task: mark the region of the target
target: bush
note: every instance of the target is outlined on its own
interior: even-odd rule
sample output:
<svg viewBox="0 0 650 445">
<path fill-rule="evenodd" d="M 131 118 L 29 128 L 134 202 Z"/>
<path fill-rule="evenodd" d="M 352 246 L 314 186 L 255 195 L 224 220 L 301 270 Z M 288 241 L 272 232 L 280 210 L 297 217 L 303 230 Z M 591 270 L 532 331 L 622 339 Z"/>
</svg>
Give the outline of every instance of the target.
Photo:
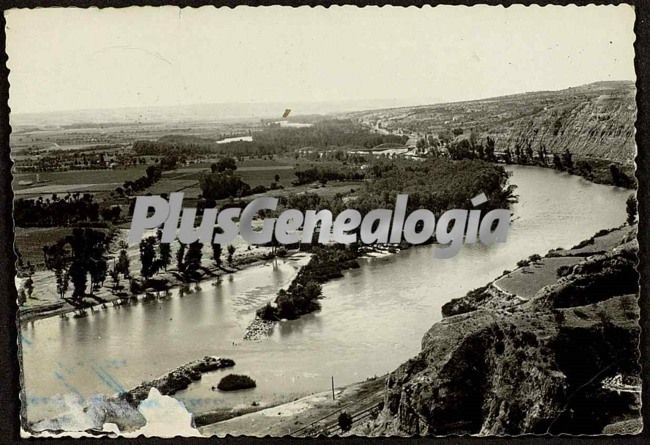
<svg viewBox="0 0 650 445">
<path fill-rule="evenodd" d="M 351 415 L 344 411 L 338 417 L 338 424 L 342 431 L 346 432 L 350 430 L 352 426 L 352 419 Z"/>
<path fill-rule="evenodd" d="M 534 262 L 532 263 L 538 262 L 542 260 L 542 257 L 538 254 L 534 254 L 529 257 L 529 261 Z"/>
<path fill-rule="evenodd" d="M 256 387 L 256 382 L 252 379 L 245 375 L 229 374 L 221 379 L 221 380 L 217 386 L 218 389 L 224 391 L 229 391 L 252 388 Z"/>
<path fill-rule="evenodd" d="M 251 194 L 255 194 L 264 193 L 267 191 L 266 187 L 262 185 L 257 185 L 251 189 Z"/>
<path fill-rule="evenodd" d="M 528 260 L 519 260 L 516 265 L 519 267 L 525 267 L 530 265 L 530 261 Z"/>
<path fill-rule="evenodd" d="M 270 303 L 267 303 L 266 305 L 261 308 L 257 310 L 256 315 L 260 318 L 264 320 L 275 320 L 277 319 L 274 308 L 272 307 Z"/>
</svg>

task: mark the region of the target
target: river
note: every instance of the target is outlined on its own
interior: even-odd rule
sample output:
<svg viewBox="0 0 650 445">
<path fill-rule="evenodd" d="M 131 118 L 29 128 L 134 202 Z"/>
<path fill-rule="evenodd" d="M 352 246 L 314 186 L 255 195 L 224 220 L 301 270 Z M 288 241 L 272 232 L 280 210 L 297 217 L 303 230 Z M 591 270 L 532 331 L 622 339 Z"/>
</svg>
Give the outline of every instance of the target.
<svg viewBox="0 0 650 445">
<path fill-rule="evenodd" d="M 519 201 L 513 208 L 515 216 L 507 242 L 489 247 L 480 245 L 466 246 L 452 259 L 434 260 L 431 246 L 416 247 L 388 257 L 363 259 L 361 269 L 347 271 L 344 277 L 323 285 L 322 310 L 297 320 L 280 323 L 270 338 L 259 342 L 244 342 L 242 336 L 256 309 L 272 298 L 279 288 L 288 284 L 306 257 L 299 256 L 247 269 L 227 278 L 218 286 L 203 284 L 203 290 L 184 296 L 103 310 L 80 319 L 53 318 L 26 323 L 21 327 L 28 421 L 59 413 L 62 408 L 95 393 L 113 394 L 123 388 L 129 388 L 187 362 L 210 354 L 235 359 L 236 368 L 204 375 L 203 379 L 176 395 L 193 412 L 198 413 L 221 407 L 248 406 L 255 401 L 284 401 L 310 393 L 329 390 L 332 375 L 337 386 L 351 383 L 392 370 L 419 351 L 422 336 L 441 316 L 440 309 L 444 303 L 490 281 L 506 269 L 513 269 L 517 261 L 534 253 L 544 254 L 551 248 L 570 247 L 601 229 L 619 225 L 625 221 L 625 201 L 631 191 L 591 183 L 580 178 L 548 169 L 511 166 L 511 183 L 516 184 Z M 227 372 L 247 374 L 257 381 L 257 388 L 233 393 L 214 392 L 210 389 Z"/>
</svg>

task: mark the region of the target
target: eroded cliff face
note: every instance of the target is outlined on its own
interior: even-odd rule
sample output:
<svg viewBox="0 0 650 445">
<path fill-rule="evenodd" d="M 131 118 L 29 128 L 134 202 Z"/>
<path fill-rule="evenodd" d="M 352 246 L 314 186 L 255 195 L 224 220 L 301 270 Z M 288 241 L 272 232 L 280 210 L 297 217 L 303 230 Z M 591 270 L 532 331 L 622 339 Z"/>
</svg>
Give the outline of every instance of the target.
<svg viewBox="0 0 650 445">
<path fill-rule="evenodd" d="M 632 164 L 636 152 L 634 139 L 636 114 L 635 85 L 630 81 L 607 81 L 556 91 L 534 92 L 472 101 L 350 113 L 350 117 L 374 124 L 379 123 L 383 129 L 432 135 L 453 132 L 460 138 L 467 138 L 472 131 L 482 140 L 488 136 L 494 138 L 496 151 L 514 150 L 518 144 L 523 151 L 530 145 L 536 155 L 538 147 L 545 146 L 548 153 L 562 153 L 567 148 L 577 158 L 588 158 Z"/>
<path fill-rule="evenodd" d="M 635 158 L 635 129 L 636 111 L 634 90 L 622 87 L 609 90 L 587 90 L 583 93 L 567 93 L 567 98 L 556 104 L 550 103 L 534 114 L 486 129 L 485 133 L 495 137 L 496 146 L 500 149 L 509 148 L 513 151 L 518 144 L 523 150 L 530 144 L 534 151 L 544 145 L 549 152 L 559 153 L 567 149 L 575 155 L 584 158 L 595 158 L 623 162 L 629 162 Z"/>
<path fill-rule="evenodd" d="M 383 409 L 378 417 L 364 427 L 374 435 L 507 434 L 559 432 L 592 434 L 601 433 L 606 426 L 640 418 L 640 370 L 638 361 L 639 311 L 636 292 L 638 276 L 625 286 L 606 285 L 623 279 L 630 282 L 629 272 L 634 270 L 636 243 L 629 240 L 604 254 L 591 255 L 568 269 L 558 282 L 540 289 L 532 299 L 502 298 L 491 285 L 470 296 L 475 302 L 461 307 L 468 312 L 446 317 L 427 332 L 422 341 L 422 352 L 393 372 L 388 378 Z M 595 286 L 587 285 L 584 277 L 595 273 L 602 277 Z M 597 287 L 594 302 L 586 301 L 584 296 Z M 578 251 L 564 251 L 564 255 L 575 255 Z M 570 299 L 579 290 L 580 298 Z"/>
</svg>

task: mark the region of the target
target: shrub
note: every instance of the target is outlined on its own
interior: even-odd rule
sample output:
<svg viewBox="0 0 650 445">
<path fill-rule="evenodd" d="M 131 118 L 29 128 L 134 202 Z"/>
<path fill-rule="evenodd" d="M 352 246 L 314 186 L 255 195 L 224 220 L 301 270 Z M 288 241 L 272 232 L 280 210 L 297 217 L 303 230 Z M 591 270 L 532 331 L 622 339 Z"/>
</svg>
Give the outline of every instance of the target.
<svg viewBox="0 0 650 445">
<path fill-rule="evenodd" d="M 217 386 L 218 389 L 224 391 L 229 391 L 252 388 L 256 387 L 256 382 L 248 376 L 244 375 L 233 374 L 229 374 L 221 379 L 221 380 Z"/>
<path fill-rule="evenodd" d="M 519 267 L 525 267 L 530 265 L 530 261 L 528 260 L 519 260 L 516 265 Z"/>
<path fill-rule="evenodd" d="M 338 417 L 338 424 L 342 431 L 346 432 L 350 430 L 352 426 L 352 419 L 351 415 L 344 411 Z"/>
<path fill-rule="evenodd" d="M 267 191 L 266 187 L 262 185 L 257 185 L 251 189 L 251 194 L 256 194 L 263 193 Z"/>
<path fill-rule="evenodd" d="M 529 257 L 529 261 L 530 261 L 534 263 L 542 260 L 542 257 L 538 254 L 534 254 Z"/>
<path fill-rule="evenodd" d="M 277 319 L 274 308 L 272 307 L 270 303 L 267 303 L 266 305 L 261 308 L 257 310 L 256 315 L 260 318 L 264 320 L 273 320 Z"/>
</svg>

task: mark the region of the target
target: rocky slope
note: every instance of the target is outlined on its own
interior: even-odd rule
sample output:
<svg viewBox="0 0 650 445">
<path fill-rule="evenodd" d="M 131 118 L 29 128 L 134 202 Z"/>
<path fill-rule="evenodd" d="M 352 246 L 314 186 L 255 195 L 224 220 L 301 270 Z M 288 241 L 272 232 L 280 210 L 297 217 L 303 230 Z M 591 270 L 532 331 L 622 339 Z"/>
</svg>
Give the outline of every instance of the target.
<svg viewBox="0 0 650 445">
<path fill-rule="evenodd" d="M 634 126 L 636 118 L 635 85 L 630 81 L 596 82 L 595 83 L 558 91 L 547 91 L 513 95 L 481 100 L 416 107 L 354 113 L 349 116 L 369 124 L 379 124 L 383 129 L 432 134 L 461 130 L 466 138 L 473 129 L 480 137 L 490 136 L 495 139 L 497 151 L 514 148 L 518 144 L 524 149 L 530 144 L 535 152 L 543 143 L 549 152 L 559 153 L 567 148 L 576 156 L 582 158 L 593 158 L 632 164 L 635 155 Z"/>
<path fill-rule="evenodd" d="M 388 376 L 383 409 L 377 418 L 358 427 L 358 431 L 373 435 L 399 435 L 560 433 L 638 432 L 640 428 L 640 374 L 638 346 L 639 338 L 638 276 L 635 269 L 637 248 L 634 229 L 628 226 L 571 250 L 551 252 L 551 256 L 575 256 L 579 262 L 563 269 L 557 282 L 543 287 L 531 298 L 499 295 L 498 287 L 490 285 L 469 294 L 463 305 L 457 300 L 445 308 L 446 317 L 430 329 L 423 338 L 421 353 L 401 366 Z M 617 241 L 603 251 L 602 240 Z"/>
<path fill-rule="evenodd" d="M 566 90 L 565 97 L 560 96 L 557 101 L 543 101 L 546 105 L 539 111 L 528 116 L 524 116 L 510 122 L 501 123 L 486 129 L 485 133 L 493 136 L 497 147 L 509 147 L 512 151 L 518 143 L 523 149 L 530 143 L 534 151 L 544 144 L 549 151 L 557 153 L 568 149 L 577 156 L 585 158 L 596 158 L 629 163 L 635 157 L 634 125 L 636 118 L 635 91 L 633 84 L 612 85 L 606 83 L 575 89 Z"/>
</svg>

